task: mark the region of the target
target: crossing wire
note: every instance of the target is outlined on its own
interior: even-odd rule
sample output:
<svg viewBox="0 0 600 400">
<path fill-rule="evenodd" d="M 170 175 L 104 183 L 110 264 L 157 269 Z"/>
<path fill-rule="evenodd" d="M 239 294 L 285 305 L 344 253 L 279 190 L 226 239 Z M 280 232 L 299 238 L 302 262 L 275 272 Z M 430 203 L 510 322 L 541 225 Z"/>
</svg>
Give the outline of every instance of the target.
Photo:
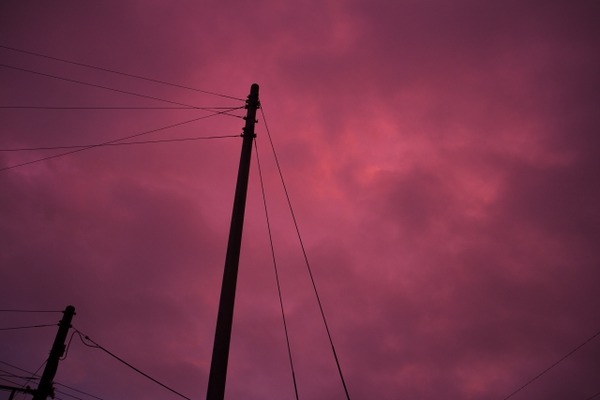
<svg viewBox="0 0 600 400">
<path fill-rule="evenodd" d="M 17 330 L 33 328 L 48 327 L 55 326 L 58 324 L 45 324 L 43 325 L 38 325 L 24 326 L 16 327 L 0 328 L 0 331 Z"/>
<path fill-rule="evenodd" d="M 83 398 L 70 394 L 67 393 L 63 391 L 57 390 L 55 390 L 55 393 L 59 393 L 68 397 L 78 400 L 84 400 Z M 57 396 L 55 396 L 53 397 L 57 400 L 61 400 L 61 398 Z"/>
<path fill-rule="evenodd" d="M 183 106 L 193 109 L 200 109 L 197 107 L 189 104 L 168 100 L 153 96 L 138 93 L 119 89 L 106 86 L 83 81 L 65 77 L 46 73 L 29 69 L 6 64 L 0 63 L 0 67 L 2 67 L 19 71 L 56 79 L 68 82 L 102 89 L 143 98 L 154 100 L 176 105 Z"/>
<path fill-rule="evenodd" d="M 19 110 L 24 109 L 47 110 L 205 110 L 210 111 L 226 109 L 232 111 L 240 108 L 237 107 L 211 107 L 189 106 L 161 106 L 163 107 L 155 106 L 28 106 L 22 105 L 20 106 L 0 106 L 0 109 L 15 109 Z"/>
<path fill-rule="evenodd" d="M 13 387 L 21 389 L 25 389 L 25 387 L 22 387 L 19 383 L 5 377 L 0 377 L 0 380 L 10 383 L 13 385 L 16 385 Z M 27 387 L 27 389 L 30 389 L 30 387 Z M 14 398 L 13 396 L 12 398 Z"/>
<path fill-rule="evenodd" d="M 51 310 L 32 310 L 14 309 L 1 309 L 0 312 L 4 312 L 23 313 L 63 313 L 63 311 Z"/>
<path fill-rule="evenodd" d="M 29 376 L 24 376 L 18 375 L 9 371 L 4 369 L 0 369 L 1 375 L 0 373 L 0 377 L 9 377 L 17 379 L 21 379 L 34 380 L 38 379 L 37 377 Z"/>
<path fill-rule="evenodd" d="M 100 67 L 89 64 L 74 61 L 60 58 L 26 50 L 4 45 L 0 45 L 0 48 L 44 58 L 92 69 L 111 73 L 134 78 L 161 84 L 185 89 L 203 93 L 225 98 L 242 101 L 246 101 L 244 99 L 211 91 L 203 90 L 183 85 L 171 83 L 166 81 L 145 77 L 138 75 L 127 73 L 111 69 Z"/>
<path fill-rule="evenodd" d="M 548 367 L 531 379 L 526 383 L 514 391 L 502 400 L 506 400 L 508 399 L 522 390 L 549 371 L 557 365 L 569 357 L 590 342 L 600 335 L 600 331 L 598 331 L 579 345 Z"/>
<path fill-rule="evenodd" d="M 29 377 L 24 377 L 21 379 L 36 380 L 40 379 L 38 373 L 33 373 L 22 368 L 16 366 L 12 364 L 0 360 L 0 363 L 20 371 L 32 375 Z M 61 383 L 54 381 L 53 383 L 58 386 L 61 386 L 68 389 L 93 398 L 100 400 L 105 400 L 100 397 L 91 394 L 83 391 Z M 9 372 L 10 371 L 6 371 L 14 377 L 18 377 L 16 375 Z"/>
<path fill-rule="evenodd" d="M 310 279 L 327 335 L 330 344 L 337 368 L 346 397 L 347 400 L 350 400 L 350 396 L 347 387 L 342 371 L 338 356 L 333 341 L 319 294 L 317 288 L 305 247 L 300 232 L 299 227 L 292 205 L 279 161 L 269 129 L 264 111 L 264 107 L 261 107 L 261 112 L 275 161 L 276 165 L 284 191 L 289 209 L 300 245 Z"/>
<path fill-rule="evenodd" d="M 6 378 L 7 377 L 24 380 L 35 380 L 39 379 L 38 377 L 30 376 L 26 376 L 18 375 L 12 372 L 5 369 L 0 369 L 1 375 L 0 373 L 0 377 Z"/>
<path fill-rule="evenodd" d="M 91 339 L 80 331 L 75 328 L 73 328 L 77 333 L 81 339 L 82 343 L 88 347 L 100 349 L 109 355 L 130 368 L 152 381 L 175 394 L 187 400 L 191 400 L 191 399 L 175 390 L 162 383 L 154 378 L 135 367 L 129 363 L 108 350 Z M 90 342 L 93 344 L 86 343 L 86 341 Z"/>
<path fill-rule="evenodd" d="M 71 149 L 75 149 L 91 147 L 118 146 L 129 145 L 152 144 L 166 143 L 179 142 L 216 139 L 233 138 L 239 138 L 240 134 L 235 135 L 224 135 L 212 136 L 190 137 L 181 138 L 163 139 L 139 141 L 123 142 L 103 144 L 74 145 L 62 146 L 35 147 L 0 149 L 0 152 L 16 152 L 33 151 L 48 150 Z"/>
<path fill-rule="evenodd" d="M 94 398 L 100 400 L 104 400 L 102 398 L 91 394 L 74 388 L 57 382 L 54 382 L 55 385 L 64 387 L 75 392 Z M 57 390 L 56 390 L 57 392 L 59 391 Z"/>
<path fill-rule="evenodd" d="M 261 165 L 259 155 L 257 142 L 255 139 L 254 144 L 257 162 L 259 178 L 266 221 L 271 252 L 275 275 L 280 307 L 281 311 L 289 361 L 290 365 L 296 400 L 299 400 L 298 390 L 290 342 L 285 313 L 283 300 L 279 276 L 275 254 L 271 228 L 268 210 Z"/>
<path fill-rule="evenodd" d="M 32 164 L 49 160 L 84 151 L 91 149 L 105 146 L 144 135 L 168 129 L 204 119 L 220 114 L 223 112 L 218 112 L 212 114 L 177 123 L 146 131 L 139 133 L 116 139 L 68 151 L 37 159 L 22 163 L 0 168 L 0 172 L 17 168 Z"/>
<path fill-rule="evenodd" d="M 37 379 L 34 377 L 38 376 L 39 371 L 43 368 L 46 363 L 47 363 L 48 359 L 46 359 L 37 369 L 32 375 L 32 378 L 28 379 L 27 379 L 25 383 L 21 385 L 21 388 L 23 388 L 27 387 L 30 382 L 35 379 Z M 24 393 L 23 396 L 24 398 Z"/>
</svg>

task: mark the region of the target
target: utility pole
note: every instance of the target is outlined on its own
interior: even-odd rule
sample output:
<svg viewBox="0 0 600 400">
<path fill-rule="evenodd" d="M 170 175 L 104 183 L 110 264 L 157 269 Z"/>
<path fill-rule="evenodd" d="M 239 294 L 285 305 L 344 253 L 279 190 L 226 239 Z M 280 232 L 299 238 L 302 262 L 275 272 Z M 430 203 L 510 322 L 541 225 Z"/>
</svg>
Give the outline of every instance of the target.
<svg viewBox="0 0 600 400">
<path fill-rule="evenodd" d="M 46 400 L 48 396 L 54 397 L 52 383 L 57 370 L 60 357 L 64 354 L 65 348 L 65 341 L 70 328 L 72 319 L 75 314 L 75 308 L 72 306 L 67 306 L 63 313 L 63 317 L 59 324 L 59 328 L 52 347 L 36 392 L 33 397 L 33 400 Z"/>
<path fill-rule="evenodd" d="M 254 129 L 256 118 L 256 112 L 260 105 L 258 96 L 259 90 L 258 84 L 254 83 L 250 89 L 250 93 L 246 102 L 247 113 L 245 119 L 245 126 L 243 130 L 243 140 L 231 221 L 218 313 L 210 372 L 207 393 L 207 400 L 223 400 L 225 389 L 234 306 L 242 234 L 253 140 L 255 136 Z"/>
</svg>

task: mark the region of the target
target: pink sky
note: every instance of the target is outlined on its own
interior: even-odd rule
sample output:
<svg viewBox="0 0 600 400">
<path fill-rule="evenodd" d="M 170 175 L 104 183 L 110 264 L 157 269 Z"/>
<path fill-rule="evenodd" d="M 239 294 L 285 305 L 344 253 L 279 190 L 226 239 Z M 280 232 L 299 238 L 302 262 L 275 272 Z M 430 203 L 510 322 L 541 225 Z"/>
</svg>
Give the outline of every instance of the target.
<svg viewBox="0 0 600 400">
<path fill-rule="evenodd" d="M 116 2 L 1 2 L 0 19 L 0 106 L 159 107 L 175 105 L 34 74 L 14 67 L 202 107 L 242 106 L 244 102 L 100 71 L 7 49 L 11 47 L 245 99 L 253 81 L 261 85 L 260 97 L 352 399 L 503 399 L 600 330 L 600 156 L 599 6 L 593 1 L 332 1 L 178 2 L 132 0 Z M 72 325 L 114 353 L 193 400 L 205 397 L 217 308 L 241 139 L 228 139 L 99 148 L 0 172 L 0 309 L 62 310 L 71 303 L 78 310 Z M 226 399 L 294 399 L 255 159 L 252 164 Z M 261 114 L 256 129 L 300 399 L 345 399 L 291 220 Z M 53 110 L 1 108 L 0 149 L 101 143 L 207 115 L 203 110 Z M 105 399 L 174 399 L 178 397 L 74 338 L 55 380 Z M 510 399 L 588 399 L 600 392 L 600 340 L 598 336 Z M 0 360 L 33 372 L 45 361 L 56 330 L 49 327 L 0 332 Z M 140 140 L 241 134 L 243 119 L 219 116 L 142 136 Z M 0 328 L 58 322 L 60 314 L 2 314 Z M 0 167 L 7 167 L 61 152 L 39 150 L 26 152 L 0 152 Z"/>
</svg>

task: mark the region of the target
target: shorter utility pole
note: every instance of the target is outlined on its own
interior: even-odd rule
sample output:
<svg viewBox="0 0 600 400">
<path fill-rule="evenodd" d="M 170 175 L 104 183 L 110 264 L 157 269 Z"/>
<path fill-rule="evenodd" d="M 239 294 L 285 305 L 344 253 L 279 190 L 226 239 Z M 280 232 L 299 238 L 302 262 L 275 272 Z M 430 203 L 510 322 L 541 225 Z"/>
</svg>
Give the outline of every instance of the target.
<svg viewBox="0 0 600 400">
<path fill-rule="evenodd" d="M 75 314 L 75 308 L 72 306 L 67 306 L 63 313 L 63 317 L 59 324 L 59 328 L 52 347 L 36 392 L 33 397 L 33 400 L 46 400 L 48 396 L 54 397 L 52 384 L 57 371 L 59 360 L 63 356 L 65 349 L 65 343 L 71 324 L 72 319 Z"/>
</svg>

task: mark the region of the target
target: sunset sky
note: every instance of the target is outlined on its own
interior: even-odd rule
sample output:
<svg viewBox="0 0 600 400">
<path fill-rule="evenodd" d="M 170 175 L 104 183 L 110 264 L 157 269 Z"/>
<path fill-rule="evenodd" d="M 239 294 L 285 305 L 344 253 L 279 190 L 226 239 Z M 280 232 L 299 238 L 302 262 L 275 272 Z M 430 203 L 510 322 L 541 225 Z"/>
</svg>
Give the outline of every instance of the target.
<svg viewBox="0 0 600 400">
<path fill-rule="evenodd" d="M 593 1 L 478 0 L 120 1 L 7 1 L 0 2 L 0 310 L 63 310 L 69 304 L 77 309 L 72 326 L 125 361 L 193 400 L 205 398 L 240 148 L 245 99 L 253 82 L 261 86 L 256 140 L 300 399 L 346 400 L 269 141 L 270 134 L 351 399 L 589 400 L 600 396 L 600 3 Z M 255 153 L 252 161 L 226 395 L 230 400 L 295 399 Z M 58 386 L 57 399 L 180 399 L 103 352 L 87 346 L 75 334 L 55 380 L 85 393 Z M 15 385 L 44 364 L 56 332 L 56 326 L 10 330 L 4 328 L 57 324 L 62 314 L 0 311 L 0 385 Z M 76 149 L 62 147 L 99 144 L 134 136 L 137 144 L 97 147 L 37 162 Z"/>
</svg>

